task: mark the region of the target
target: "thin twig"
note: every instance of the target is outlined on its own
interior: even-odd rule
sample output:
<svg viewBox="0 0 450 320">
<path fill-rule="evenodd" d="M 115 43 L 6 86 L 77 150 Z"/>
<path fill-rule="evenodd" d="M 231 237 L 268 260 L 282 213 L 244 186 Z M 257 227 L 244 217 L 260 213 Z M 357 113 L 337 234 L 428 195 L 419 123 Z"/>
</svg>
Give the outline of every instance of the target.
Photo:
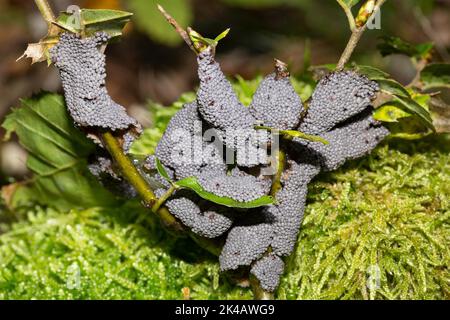
<svg viewBox="0 0 450 320">
<path fill-rule="evenodd" d="M 153 191 L 145 180 L 140 174 L 128 156 L 125 155 L 116 137 L 111 132 L 107 132 L 102 134 L 103 143 L 117 164 L 122 174 L 131 185 L 135 188 L 147 207 L 152 207 L 158 200 Z M 160 218 L 164 225 L 177 230 L 183 230 L 183 228 L 176 218 L 165 208 L 159 208 L 155 212 Z M 43 17 L 49 25 L 49 31 L 52 28 L 55 16 L 47 0 L 34 0 Z"/>
<path fill-rule="evenodd" d="M 363 34 L 365 30 L 365 27 L 361 27 L 363 28 L 359 28 L 352 32 L 351 36 L 344 51 L 341 56 L 337 65 L 336 69 L 339 71 L 343 69 L 344 69 L 345 65 L 350 59 Z"/>
<path fill-rule="evenodd" d="M 56 19 L 52 9 L 51 8 L 47 0 L 35 0 L 35 2 L 42 16 L 47 23 L 47 24 L 51 25 L 55 20 Z"/>
<path fill-rule="evenodd" d="M 198 54 L 198 52 L 195 48 L 194 44 L 190 38 L 188 33 L 184 28 L 180 26 L 178 22 L 168 13 L 166 11 L 162 6 L 158 4 L 157 6 L 159 11 L 163 14 L 167 21 L 173 26 L 176 31 L 182 38 L 190 48 L 193 51 L 197 54 Z"/>
<path fill-rule="evenodd" d="M 59 31 L 59 29 L 54 23 L 56 19 L 56 17 L 50 5 L 47 0 L 35 0 L 36 5 L 38 8 L 42 16 L 47 23 L 48 27 L 48 35 L 50 36 L 54 36 L 58 35 Z"/>
<path fill-rule="evenodd" d="M 412 81 L 405 87 L 410 88 L 412 88 L 417 87 L 418 89 L 421 85 L 421 74 L 424 68 L 427 66 L 428 62 L 426 59 L 420 59 L 416 64 L 415 66 L 416 70 L 416 74 Z"/>
<path fill-rule="evenodd" d="M 355 19 L 351 10 L 342 0 L 337 0 L 338 4 L 341 6 L 345 13 L 347 17 L 350 28 L 350 29 L 352 32 L 356 29 L 355 20 Z"/>
<path fill-rule="evenodd" d="M 352 32 L 351 36 L 343 53 L 340 58 L 336 68 L 336 70 L 343 70 L 346 64 L 350 59 L 364 32 L 367 28 L 367 22 L 361 26 L 355 28 Z M 371 20 L 379 11 L 381 7 L 387 0 L 379 0 L 375 6 L 373 12 L 371 16 L 367 21 L 371 21 Z"/>
<path fill-rule="evenodd" d="M 439 33 L 434 30 L 432 25 L 428 18 L 424 14 L 420 7 L 416 7 L 414 10 L 414 14 L 418 21 L 425 34 L 434 42 L 436 50 L 441 57 L 445 61 L 450 61 L 450 55 L 445 45 L 445 41 Z"/>
<path fill-rule="evenodd" d="M 168 199 L 173 195 L 176 190 L 177 189 L 175 185 L 172 185 L 162 197 L 160 197 L 152 207 L 152 211 L 155 212 L 157 212 Z"/>
</svg>

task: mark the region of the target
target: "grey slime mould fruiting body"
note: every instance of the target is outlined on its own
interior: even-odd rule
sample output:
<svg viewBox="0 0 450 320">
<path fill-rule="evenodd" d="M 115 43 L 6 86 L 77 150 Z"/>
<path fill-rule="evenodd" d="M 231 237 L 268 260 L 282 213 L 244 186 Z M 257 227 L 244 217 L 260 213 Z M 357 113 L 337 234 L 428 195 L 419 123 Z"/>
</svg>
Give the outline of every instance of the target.
<svg viewBox="0 0 450 320">
<path fill-rule="evenodd" d="M 249 111 L 239 100 L 230 83 L 226 78 L 219 65 L 214 59 L 214 53 L 211 47 L 198 55 L 198 73 L 200 80 L 200 86 L 197 95 L 197 99 L 199 107 L 199 111 L 205 121 L 215 128 L 225 130 L 230 128 L 247 129 L 253 129 L 255 120 L 251 115 Z"/>
<path fill-rule="evenodd" d="M 364 76 L 358 74 L 352 71 L 343 71 L 329 74 L 322 79 L 318 84 L 313 94 L 306 116 L 300 126 L 298 130 L 310 134 L 318 134 L 329 131 L 338 124 L 365 110 L 370 104 L 379 89 L 378 84 Z"/>
<path fill-rule="evenodd" d="M 266 164 L 268 160 L 258 154 L 262 150 L 258 147 L 267 141 L 267 137 L 262 136 L 254 128 L 256 122 L 249 109 L 240 102 L 230 83 L 226 78 L 221 69 L 219 64 L 215 61 L 213 48 L 208 48 L 199 54 L 198 59 L 198 73 L 200 81 L 200 85 L 197 95 L 198 110 L 202 118 L 207 124 L 216 129 L 224 144 L 229 148 L 239 151 L 249 145 L 253 146 L 252 153 L 247 157 L 237 157 L 237 163 L 242 166 L 248 167 L 252 167 L 262 164 Z"/>
<path fill-rule="evenodd" d="M 267 181 L 261 180 L 251 175 L 245 175 L 231 176 L 226 174 L 226 172 L 210 171 L 206 171 L 198 176 L 198 180 L 200 184 L 206 191 L 222 197 L 227 197 L 239 202 L 250 202 L 270 193 L 270 185 L 267 184 Z"/>
<path fill-rule="evenodd" d="M 271 292 L 275 291 L 279 285 L 281 276 L 284 270 L 284 263 L 281 258 L 273 254 L 269 254 L 258 261 L 253 265 L 250 271 L 260 282 L 261 288 L 266 291 Z"/>
<path fill-rule="evenodd" d="M 260 224 L 240 226 L 234 226 L 228 234 L 226 242 L 219 258 L 221 271 L 230 270 L 235 270 L 241 266 L 247 266 L 262 256 L 266 251 L 270 245 L 272 237 L 272 225 L 269 223 L 260 223 Z"/>
<path fill-rule="evenodd" d="M 202 211 L 198 203 L 200 199 L 189 192 L 182 191 L 177 193 L 176 195 L 166 202 L 166 206 L 173 215 L 180 219 L 183 224 L 191 228 L 193 232 L 207 238 L 215 238 L 226 232 L 231 226 L 233 222 L 231 214 L 226 212 L 225 208 L 216 208 L 212 207 Z"/>
<path fill-rule="evenodd" d="M 112 130 L 119 130 L 126 129 L 136 124 L 135 120 L 128 116 L 124 108 L 113 101 L 108 94 L 105 84 L 106 73 L 105 66 L 105 56 L 98 48 L 109 40 L 109 36 L 105 33 L 98 33 L 93 37 L 82 39 L 73 34 L 65 33 L 61 36 L 59 43 L 50 50 L 51 57 L 57 68 L 59 69 L 67 105 L 71 115 L 77 124 L 84 127 L 100 127 Z"/>
<path fill-rule="evenodd" d="M 301 114 L 303 110 L 303 106 L 300 98 L 295 91 L 288 76 L 279 77 L 274 73 L 268 76 L 262 81 L 255 94 L 252 103 L 249 108 L 252 115 L 261 122 L 262 125 L 277 129 L 286 130 L 296 128 L 299 123 Z"/>
<path fill-rule="evenodd" d="M 219 196 L 228 197 L 241 202 L 252 201 L 270 192 L 271 180 L 260 178 L 257 170 L 250 174 L 242 169 L 258 166 L 261 170 L 267 163 L 263 161 L 248 160 L 258 154 L 251 154 L 245 161 L 236 157 L 234 170 L 228 171 L 224 161 L 215 166 L 205 161 L 192 166 L 184 164 L 174 165 L 168 153 L 173 151 L 173 146 L 167 137 L 175 130 L 181 128 L 191 128 L 194 121 L 198 121 L 215 130 L 224 147 L 232 148 L 238 152 L 249 146 L 249 141 L 237 142 L 236 137 L 226 137 L 227 131 L 239 128 L 252 132 L 254 123 L 278 129 L 298 129 L 306 133 L 319 135 L 330 143 L 324 144 L 296 138 L 284 141 L 281 146 L 287 154 L 286 167 L 281 177 L 281 188 L 275 195 L 276 203 L 258 209 L 248 210 L 237 210 L 231 215 L 225 215 L 213 210 L 214 223 L 205 218 L 210 213 L 203 213 L 192 192 L 178 193 L 166 203 L 169 210 L 196 233 L 208 237 L 216 237 L 229 231 L 219 260 L 221 271 L 234 270 L 244 266 L 251 266 L 251 273 L 255 275 L 264 290 L 272 292 L 278 287 L 284 264 L 281 258 L 292 254 L 304 215 L 308 184 L 322 170 L 335 170 L 348 160 L 359 158 L 369 153 L 389 134 L 388 130 L 372 118 L 371 102 L 378 90 L 378 85 L 365 77 L 351 71 L 332 73 L 320 81 L 311 101 L 306 117 L 298 124 L 303 107 L 288 78 L 272 74 L 265 78 L 256 92 L 249 110 L 238 101 L 231 86 L 215 61 L 211 51 L 205 50 L 199 57 L 199 74 L 201 82 L 196 103 L 187 105 L 172 119 L 156 153 L 163 163 L 172 169 L 176 178 L 196 176 L 204 189 Z M 188 135 L 195 136 L 195 132 L 191 129 Z"/>
<path fill-rule="evenodd" d="M 274 192 L 275 204 L 253 209 L 232 209 L 217 205 L 200 198 L 193 191 L 177 189 L 165 204 L 169 211 L 196 234 L 209 238 L 226 236 L 226 241 L 219 259 L 221 270 L 235 270 L 241 267 L 251 267 L 251 272 L 259 281 L 264 290 L 272 292 L 278 287 L 284 267 L 283 258 L 293 252 L 305 209 L 308 184 L 321 171 L 335 170 L 348 160 L 361 157 L 369 153 L 389 134 L 388 130 L 372 118 L 371 102 L 378 90 L 378 84 L 352 71 L 335 72 L 323 78 L 314 92 L 305 117 L 300 120 L 303 109 L 302 102 L 295 92 L 284 69 L 266 77 L 260 85 L 249 108 L 242 104 L 214 58 L 214 49 L 208 48 L 198 55 L 198 70 L 200 85 L 196 101 L 185 105 L 171 120 L 156 149 L 155 156 L 149 156 L 139 169 L 148 180 L 155 178 L 158 186 L 155 194 L 160 198 L 172 185 L 157 173 L 155 161 L 158 157 L 172 181 L 194 176 L 206 191 L 241 202 L 251 201 Z M 80 126 L 102 127 L 112 130 L 127 129 L 137 123 L 125 113 L 124 108 L 113 102 L 105 89 L 105 56 L 98 48 L 108 40 L 107 34 L 99 33 L 94 37 L 83 39 L 71 34 L 61 35 L 61 41 L 51 51 L 51 57 L 60 71 L 67 103 L 71 115 Z M 260 143 L 273 143 L 265 130 L 255 130 L 254 125 L 263 125 L 277 129 L 296 129 L 309 134 L 319 135 L 330 143 L 324 144 L 298 139 L 284 140 L 280 145 L 286 156 L 286 165 L 282 174 L 278 192 L 273 191 L 271 177 L 263 176 L 262 169 L 267 169 L 269 156 Z M 101 176 L 110 169 L 111 161 L 105 158 L 89 167 L 94 174 Z M 225 152 L 230 151 L 238 153 L 234 163 L 226 163 Z M 217 141 L 202 138 L 209 128 L 217 133 Z M 126 135 L 124 148 L 127 153 L 133 139 L 133 135 Z M 247 154 L 243 152 L 249 145 L 258 147 Z M 240 129 L 230 138 L 227 133 Z"/>
</svg>

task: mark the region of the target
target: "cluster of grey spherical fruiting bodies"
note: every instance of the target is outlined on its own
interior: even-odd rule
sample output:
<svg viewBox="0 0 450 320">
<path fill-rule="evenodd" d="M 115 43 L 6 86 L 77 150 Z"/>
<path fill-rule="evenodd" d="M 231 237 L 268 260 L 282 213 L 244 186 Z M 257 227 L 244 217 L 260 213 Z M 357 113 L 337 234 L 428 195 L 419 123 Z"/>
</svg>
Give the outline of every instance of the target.
<svg viewBox="0 0 450 320">
<path fill-rule="evenodd" d="M 172 133 L 181 128 L 194 137 L 193 123 L 200 120 L 206 128 L 212 128 L 217 130 L 224 146 L 238 151 L 241 145 L 234 140 L 230 142 L 223 133 L 230 129 L 254 130 L 256 125 L 285 130 L 297 130 L 308 134 L 321 136 L 330 143 L 326 144 L 298 139 L 282 141 L 281 146 L 287 157 L 287 165 L 281 177 L 281 188 L 275 195 L 276 204 L 249 210 L 224 208 L 201 200 L 193 192 L 185 191 L 177 193 L 165 203 L 172 213 L 195 232 L 203 236 L 214 238 L 227 232 L 225 245 L 219 258 L 221 270 L 235 270 L 241 267 L 250 266 L 250 271 L 260 282 L 262 288 L 273 292 L 278 286 L 284 267 L 282 257 L 289 255 L 293 250 L 303 216 L 308 183 L 322 170 L 335 170 L 347 160 L 357 158 L 369 153 L 389 132 L 373 119 L 371 102 L 378 90 L 378 85 L 365 77 L 351 71 L 331 73 L 319 82 L 306 112 L 290 81 L 288 74 L 271 74 L 263 80 L 256 92 L 250 107 L 245 107 L 239 100 L 214 58 L 213 50 L 207 49 L 198 55 L 200 85 L 196 102 L 187 105 L 173 118 L 156 150 L 156 156 L 171 173 L 175 180 L 194 175 L 205 189 L 218 195 L 232 198 L 238 201 L 250 201 L 270 193 L 273 176 L 265 176 L 260 172 L 270 164 L 263 162 L 250 164 L 237 161 L 231 172 L 225 161 L 221 164 L 207 162 L 210 157 L 203 157 L 204 161 L 194 163 L 174 163 L 172 155 L 173 144 Z M 203 142 L 203 150 L 212 150 L 207 148 L 208 142 Z M 147 161 L 150 166 L 155 157 L 150 157 Z M 185 149 L 194 150 L 191 145 Z"/>
<path fill-rule="evenodd" d="M 326 144 L 299 139 L 283 140 L 280 145 L 286 156 L 286 165 L 281 176 L 281 188 L 274 194 L 275 204 L 253 209 L 234 209 L 218 205 L 200 198 L 191 190 L 177 190 L 165 204 L 168 210 L 195 233 L 210 238 L 226 236 L 226 241 L 219 259 L 221 270 L 235 270 L 241 267 L 250 267 L 250 271 L 259 281 L 264 290 L 271 292 L 277 289 L 284 266 L 282 258 L 293 252 L 304 211 L 308 183 L 321 171 L 334 170 L 347 161 L 367 154 L 390 132 L 372 118 L 372 101 L 378 90 L 378 84 L 352 71 L 333 72 L 319 82 L 306 111 L 299 97 L 294 90 L 287 72 L 275 72 L 264 79 L 257 90 L 249 107 L 245 107 L 239 100 L 214 58 L 214 49 L 208 48 L 198 55 L 200 85 L 196 101 L 186 105 L 172 118 L 164 135 L 158 145 L 154 156 L 149 156 L 144 166 L 148 170 L 156 171 L 155 156 L 161 161 L 171 179 L 175 181 L 195 175 L 204 189 L 219 196 L 231 198 L 239 202 L 249 202 L 272 192 L 272 176 L 267 176 L 264 170 L 270 166 L 270 157 L 259 154 L 268 151 L 260 146 L 262 142 L 271 142 L 271 136 L 264 130 L 255 130 L 255 125 L 287 130 L 298 130 L 308 134 L 321 136 L 330 143 Z M 60 70 L 68 108 L 78 125 L 108 128 L 112 130 L 125 129 L 136 124 L 108 95 L 105 88 L 105 57 L 98 47 L 108 39 L 103 33 L 84 40 L 67 33 L 52 51 L 52 59 Z M 232 167 L 225 159 L 225 150 L 238 153 L 250 143 L 254 145 L 253 152 L 258 154 L 247 157 L 237 157 Z M 155 172 L 158 188 L 154 193 L 161 197 L 168 189 L 171 184 Z M 198 140 L 206 130 L 215 130 L 218 141 Z M 192 161 L 179 161 L 177 154 L 186 151 L 197 158 Z M 179 132 L 191 139 L 174 140 L 174 136 L 180 138 Z M 227 133 L 231 130 L 235 133 L 232 139 Z M 180 140 L 187 144 L 180 147 Z M 257 137 L 256 141 L 248 136 Z"/>
</svg>

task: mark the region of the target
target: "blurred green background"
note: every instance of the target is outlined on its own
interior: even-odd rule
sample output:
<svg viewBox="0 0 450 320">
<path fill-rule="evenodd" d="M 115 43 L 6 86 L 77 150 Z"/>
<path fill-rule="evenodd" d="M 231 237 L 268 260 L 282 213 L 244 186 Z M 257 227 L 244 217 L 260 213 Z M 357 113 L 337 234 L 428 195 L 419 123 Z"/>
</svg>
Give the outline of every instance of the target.
<svg viewBox="0 0 450 320">
<path fill-rule="evenodd" d="M 289 63 L 293 75 L 302 73 L 305 52 L 311 51 L 312 65 L 336 63 L 349 37 L 349 30 L 345 15 L 335 0 L 147 0 L 98 0 L 60 0 L 50 1 L 55 11 L 62 11 L 71 5 L 89 8 L 106 8 L 126 10 L 135 13 L 132 24 L 127 25 L 123 40 L 108 47 L 108 88 L 112 97 L 127 108 L 144 125 L 150 125 L 147 105 L 148 99 L 166 105 L 177 100 L 182 93 L 193 90 L 197 84 L 195 57 L 156 10 L 156 3 L 160 3 L 184 26 L 190 26 L 208 37 L 214 37 L 229 26 L 231 34 L 219 44 L 218 57 L 226 74 L 232 76 L 238 74 L 248 79 L 271 71 L 273 58 L 277 58 Z M 408 57 L 395 55 L 384 58 L 375 49 L 381 35 L 394 35 L 413 43 L 435 42 L 437 60 L 449 62 L 450 32 L 450 0 L 391 0 L 382 8 L 382 29 L 367 31 L 355 53 L 354 60 L 362 64 L 369 64 L 386 70 L 402 83 L 407 83 L 414 77 L 415 71 Z M 60 81 L 56 70 L 43 64 L 30 65 L 30 61 L 25 59 L 16 62 L 26 48 L 27 43 L 36 42 L 46 33 L 46 26 L 32 0 L 0 0 L 0 102 L 0 122 L 10 109 L 18 104 L 18 100 L 42 89 L 50 91 L 60 91 Z M 0 177 L 21 177 L 25 172 L 25 156 L 13 142 L 2 145 Z"/>
</svg>

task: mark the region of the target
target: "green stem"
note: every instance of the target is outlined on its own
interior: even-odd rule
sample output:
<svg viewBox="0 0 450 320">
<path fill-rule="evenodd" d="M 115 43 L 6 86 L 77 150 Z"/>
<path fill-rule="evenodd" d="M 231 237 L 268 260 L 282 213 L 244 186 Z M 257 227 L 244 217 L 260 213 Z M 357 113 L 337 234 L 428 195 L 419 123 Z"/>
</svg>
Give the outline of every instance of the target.
<svg viewBox="0 0 450 320">
<path fill-rule="evenodd" d="M 102 134 L 103 143 L 116 163 L 125 179 L 134 187 L 142 199 L 146 207 L 151 208 L 159 202 L 155 195 L 145 179 L 140 174 L 129 157 L 125 155 L 118 141 L 110 131 Z M 178 230 L 182 230 L 184 229 L 174 216 L 164 207 L 159 207 L 154 212 L 161 220 L 165 225 L 172 229 Z"/>
<path fill-rule="evenodd" d="M 128 156 L 125 155 L 118 141 L 111 132 L 102 133 L 103 143 L 115 161 L 125 179 L 134 187 L 143 200 L 146 207 L 150 208 L 170 231 L 174 231 L 178 234 L 187 232 L 182 224 L 169 212 L 167 208 L 163 206 L 164 202 L 171 196 L 176 189 L 176 186 L 172 186 L 161 199 L 157 199 L 149 185 L 140 174 Z M 189 230 L 188 234 L 198 245 L 207 251 L 216 256 L 220 254 L 221 243 L 217 240 L 200 237 Z"/>
<path fill-rule="evenodd" d="M 277 163 L 277 172 L 273 178 L 271 192 L 269 194 L 275 198 L 275 197 L 278 192 L 282 187 L 281 181 L 282 175 L 284 171 L 286 163 L 286 155 L 283 150 L 279 150 L 276 156 L 275 160 Z M 272 300 L 275 298 L 273 293 L 265 291 L 260 285 L 259 281 L 252 274 L 250 277 L 250 282 L 254 296 L 254 300 Z M 269 254 L 272 250 L 270 247 L 266 253 Z"/>
<path fill-rule="evenodd" d="M 285 166 L 286 156 L 285 152 L 281 150 L 279 150 L 276 156 L 277 166 L 277 172 L 273 179 L 271 192 L 271 196 L 275 197 L 277 193 L 282 187 L 281 182 L 281 178 L 284 171 Z"/>
<path fill-rule="evenodd" d="M 363 34 L 365 30 L 365 27 L 361 27 L 352 32 L 352 34 L 342 55 L 341 56 L 336 68 L 339 71 L 344 69 L 345 65 L 350 59 L 353 53 Z"/>
<path fill-rule="evenodd" d="M 189 235 L 192 240 L 203 249 L 207 251 L 213 255 L 217 257 L 220 256 L 221 252 L 221 248 L 223 247 L 224 243 L 223 239 L 220 238 L 216 239 L 211 239 L 202 237 L 192 232 L 189 232 Z"/>
<path fill-rule="evenodd" d="M 177 189 L 175 185 L 172 185 L 164 195 L 158 199 L 154 205 L 153 204 L 152 210 L 153 212 L 157 212 L 162 206 L 173 194 L 176 190 Z"/>
<path fill-rule="evenodd" d="M 116 162 L 121 171 L 123 175 L 133 186 L 144 201 L 147 206 L 152 205 L 156 203 L 157 199 L 153 192 L 149 187 L 147 183 L 144 179 L 140 174 L 134 165 L 129 157 L 124 154 L 122 149 L 118 141 L 111 132 L 107 132 L 102 135 L 104 144 L 107 149 Z"/>
</svg>

